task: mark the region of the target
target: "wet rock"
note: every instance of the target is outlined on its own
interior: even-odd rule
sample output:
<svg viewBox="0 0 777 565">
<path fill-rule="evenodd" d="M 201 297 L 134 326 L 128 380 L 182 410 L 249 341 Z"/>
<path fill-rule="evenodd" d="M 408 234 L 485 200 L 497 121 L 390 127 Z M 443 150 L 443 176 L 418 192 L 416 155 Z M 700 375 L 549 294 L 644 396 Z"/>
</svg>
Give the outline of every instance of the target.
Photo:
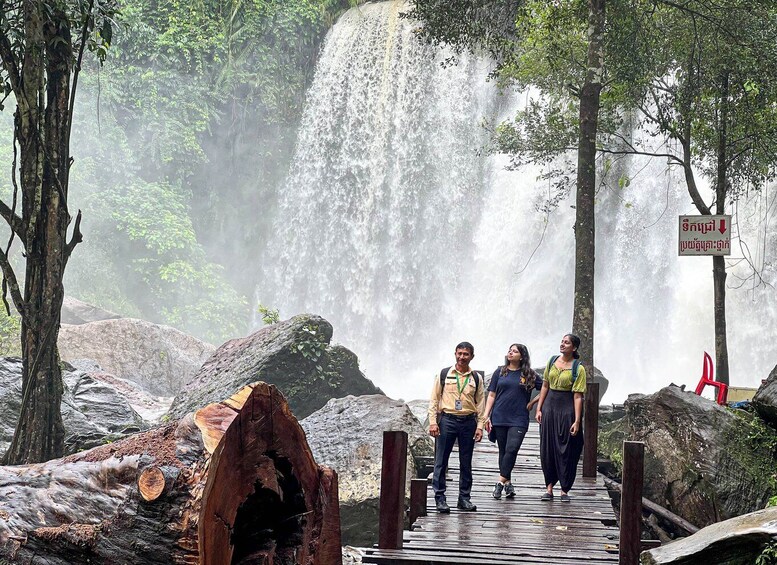
<svg viewBox="0 0 777 565">
<path fill-rule="evenodd" d="M 409 497 L 410 480 L 417 476 L 417 459 L 433 456 L 434 446 L 433 441 L 404 402 L 390 399 L 382 394 L 332 399 L 322 408 L 301 421 L 316 462 L 337 470 L 341 513 L 341 523 L 343 543 L 360 546 L 368 546 L 377 542 L 378 522 L 378 507 L 382 458 L 382 444 L 383 432 L 389 430 L 402 430 L 408 432 L 407 496 Z"/>
<path fill-rule="evenodd" d="M 331 398 L 337 398 L 352 394 L 357 395 L 383 393 L 360 372 L 356 355 L 342 346 L 330 345 L 332 325 L 321 317 L 310 315 L 300 315 L 288 320 L 267 326 L 244 338 L 230 340 L 219 348 L 207 361 L 175 399 L 170 410 L 170 416 L 176 418 L 230 395 L 234 391 L 251 382 L 262 381 L 273 384 L 283 393 L 296 417 L 302 419 L 323 406 Z"/>
<path fill-rule="evenodd" d="M 777 443 L 777 434 L 755 415 L 740 410 L 732 411 L 718 405 L 714 402 L 670 385 L 651 395 L 631 395 L 625 403 L 626 417 L 601 426 L 599 440 L 599 451 L 616 463 L 622 462 L 622 443 L 624 439 L 645 442 L 644 496 L 700 527 L 763 508 L 771 496 L 777 494 L 775 447 Z"/>
<path fill-rule="evenodd" d="M 641 565 L 685 565 L 704 564 L 727 565 L 752 565 L 768 543 L 777 539 L 777 507 L 772 507 L 734 518 L 705 527 L 691 536 L 677 540 L 657 548 L 641 553 L 640 560 Z"/>
<path fill-rule="evenodd" d="M 413 414 L 425 430 L 428 428 L 428 417 L 429 399 L 420 399 L 418 400 L 407 401 L 407 405 Z"/>
<path fill-rule="evenodd" d="M 777 428 L 777 366 L 774 367 L 766 381 L 759 388 L 752 400 L 752 404 L 755 408 L 762 419 L 766 421 L 772 426 Z"/>
<path fill-rule="evenodd" d="M 119 315 L 71 297 L 64 297 L 61 313 L 61 323 L 66 324 L 79 325 L 95 321 L 120 318 Z"/>
<path fill-rule="evenodd" d="M 82 325 L 61 325 L 58 342 L 61 358 L 66 361 L 88 358 L 96 361 L 105 372 L 136 383 L 151 394 L 163 396 L 175 396 L 215 350 L 213 346 L 168 326 L 154 324 L 143 320 L 122 318 L 87 323 Z"/>
<path fill-rule="evenodd" d="M 65 452 L 69 454 L 103 444 L 149 427 L 127 401 L 124 394 L 109 382 L 96 375 L 66 367 L 63 371 L 64 389 L 61 410 L 65 431 Z M 1 358 L 0 363 L 0 452 L 4 452 L 12 439 L 18 419 L 21 405 L 22 360 L 15 358 Z"/>
</svg>

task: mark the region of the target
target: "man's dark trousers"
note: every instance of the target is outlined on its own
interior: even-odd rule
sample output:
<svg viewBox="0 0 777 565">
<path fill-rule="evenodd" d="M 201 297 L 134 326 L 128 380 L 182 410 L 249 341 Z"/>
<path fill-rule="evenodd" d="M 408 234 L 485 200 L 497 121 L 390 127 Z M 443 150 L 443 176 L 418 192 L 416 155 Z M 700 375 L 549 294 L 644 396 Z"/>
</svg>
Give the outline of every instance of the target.
<svg viewBox="0 0 777 565">
<path fill-rule="evenodd" d="M 472 486 L 472 459 L 475 442 L 474 437 L 477 427 L 477 416 L 473 414 L 468 416 L 456 416 L 444 413 L 440 415 L 439 424 L 440 433 L 435 457 L 435 464 L 433 478 L 433 486 L 436 501 L 445 500 L 446 482 L 445 471 L 448 467 L 449 458 L 455 443 L 458 439 L 459 451 L 460 475 L 459 482 L 459 499 L 469 500 Z"/>
</svg>

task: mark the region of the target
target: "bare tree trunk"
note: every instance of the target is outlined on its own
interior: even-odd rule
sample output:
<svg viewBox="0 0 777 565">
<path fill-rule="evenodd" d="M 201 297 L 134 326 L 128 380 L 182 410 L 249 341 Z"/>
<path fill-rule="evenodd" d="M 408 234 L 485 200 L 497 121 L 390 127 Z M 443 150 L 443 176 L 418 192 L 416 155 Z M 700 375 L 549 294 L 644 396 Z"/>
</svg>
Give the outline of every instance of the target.
<svg viewBox="0 0 777 565">
<path fill-rule="evenodd" d="M 727 343 L 726 314 L 726 292 L 725 283 L 727 276 L 725 264 L 725 258 L 722 256 L 713 256 L 714 310 L 715 345 L 716 351 L 716 373 L 715 380 L 729 385 L 729 373 Z"/>
<path fill-rule="evenodd" d="M 578 155 L 575 237 L 576 244 L 575 267 L 575 286 L 573 324 L 573 331 L 582 339 L 581 355 L 585 363 L 593 367 L 594 360 L 594 313 L 595 232 L 596 152 L 596 135 L 598 127 L 603 59 L 603 38 L 605 19 L 605 0 L 589 0 L 588 69 L 580 97 L 580 130 Z"/>
<path fill-rule="evenodd" d="M 726 290 L 725 283 L 727 276 L 724 256 L 713 256 L 714 315 L 715 341 L 716 355 L 716 380 L 729 385 L 729 370 L 727 344 L 726 313 Z M 728 104 L 729 90 L 729 74 L 725 71 L 721 77 L 721 94 L 719 120 L 719 135 L 717 153 L 716 190 L 716 214 L 725 214 L 725 203 L 727 191 L 727 181 L 728 159 L 727 147 L 728 141 L 727 131 L 729 110 Z"/>
</svg>

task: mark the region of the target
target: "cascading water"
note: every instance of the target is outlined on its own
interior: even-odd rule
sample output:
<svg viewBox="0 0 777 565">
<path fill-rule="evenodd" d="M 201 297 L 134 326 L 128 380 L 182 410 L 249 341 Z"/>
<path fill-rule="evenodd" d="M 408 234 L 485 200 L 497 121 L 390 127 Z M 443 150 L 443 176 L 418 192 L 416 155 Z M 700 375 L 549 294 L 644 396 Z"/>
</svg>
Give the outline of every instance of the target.
<svg viewBox="0 0 777 565">
<path fill-rule="evenodd" d="M 475 367 L 493 371 L 511 342 L 527 343 L 536 366 L 543 364 L 571 325 L 574 275 L 573 198 L 567 198 L 549 216 L 536 210 L 549 197 L 547 183 L 539 180 L 540 168 L 506 171 L 504 157 L 482 155 L 489 136 L 482 124 L 509 116 L 521 104 L 519 95 L 500 95 L 486 77 L 491 64 L 487 60 L 463 55 L 454 66 L 441 64 L 449 55 L 417 42 L 413 23 L 398 16 L 407 8 L 404 2 L 383 2 L 350 9 L 329 32 L 308 97 L 293 164 L 279 195 L 273 235 L 263 258 L 266 276 L 256 288 L 260 302 L 279 308 L 284 317 L 303 312 L 319 313 L 333 323 L 336 339 L 357 353 L 367 375 L 390 395 L 407 399 L 427 397 L 434 373 L 453 361 L 454 344 L 467 339 L 476 346 Z M 700 375 L 702 350 L 713 351 L 711 259 L 677 257 L 677 214 L 694 213 L 678 174 L 667 173 L 663 164 L 632 159 L 626 166 L 635 178 L 627 188 L 603 185 L 597 205 L 597 276 L 596 303 L 597 365 L 611 381 L 606 401 L 621 401 L 629 392 L 651 392 L 670 382 L 693 386 Z M 748 293 L 730 291 L 728 310 L 732 384 L 755 387 L 777 361 L 777 313 L 773 289 L 762 287 Z M 761 196 L 759 218 L 771 217 Z M 773 239 L 765 255 L 774 257 Z"/>
</svg>

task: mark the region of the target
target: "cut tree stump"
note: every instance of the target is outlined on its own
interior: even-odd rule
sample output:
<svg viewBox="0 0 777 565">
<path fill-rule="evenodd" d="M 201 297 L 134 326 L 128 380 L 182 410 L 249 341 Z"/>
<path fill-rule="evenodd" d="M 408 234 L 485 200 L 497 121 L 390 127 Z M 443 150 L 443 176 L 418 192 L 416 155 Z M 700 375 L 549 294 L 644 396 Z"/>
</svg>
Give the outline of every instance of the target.
<svg viewBox="0 0 777 565">
<path fill-rule="evenodd" d="M 231 565 L 329 565 L 342 563 L 337 478 L 335 472 L 315 463 L 302 430 L 278 389 L 265 383 L 253 383 L 222 403 L 212 404 L 180 420 L 83 453 L 36 465 L 0 467 L 0 562 L 47 565 L 109 564 L 114 565 L 170 564 Z"/>
</svg>

